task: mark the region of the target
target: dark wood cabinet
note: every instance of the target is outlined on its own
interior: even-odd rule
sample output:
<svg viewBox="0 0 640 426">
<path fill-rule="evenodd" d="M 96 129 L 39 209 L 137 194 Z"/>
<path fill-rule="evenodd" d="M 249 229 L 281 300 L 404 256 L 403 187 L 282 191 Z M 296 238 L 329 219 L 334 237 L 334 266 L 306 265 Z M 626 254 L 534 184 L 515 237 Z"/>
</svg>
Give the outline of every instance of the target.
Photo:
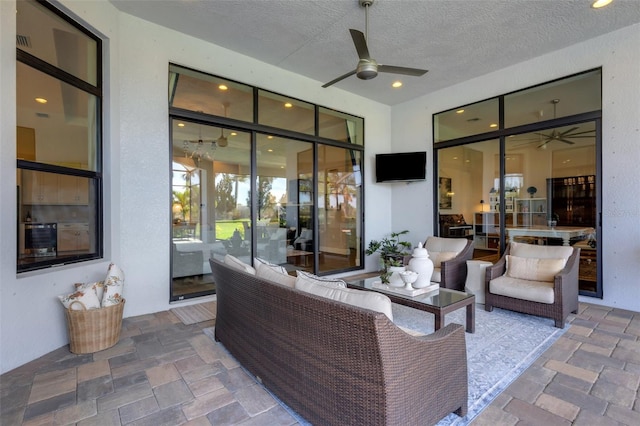
<svg viewBox="0 0 640 426">
<path fill-rule="evenodd" d="M 558 225 L 563 226 L 588 226 L 595 227 L 596 223 L 596 198 L 595 175 L 587 175 L 583 176 L 577 176 L 547 179 L 550 206 L 548 210 L 550 216 L 557 215 Z"/>
</svg>

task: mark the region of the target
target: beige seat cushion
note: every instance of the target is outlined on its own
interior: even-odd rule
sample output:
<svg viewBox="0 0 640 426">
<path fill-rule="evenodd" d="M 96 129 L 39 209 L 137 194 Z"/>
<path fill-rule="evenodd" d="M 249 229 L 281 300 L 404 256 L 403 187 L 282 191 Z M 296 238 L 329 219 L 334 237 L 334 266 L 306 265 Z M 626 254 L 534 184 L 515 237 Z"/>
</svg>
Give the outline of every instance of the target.
<svg viewBox="0 0 640 426">
<path fill-rule="evenodd" d="M 489 282 L 489 289 L 490 293 L 525 300 L 549 304 L 554 304 L 554 282 L 544 282 L 527 280 L 509 277 L 504 275 L 494 279 Z"/>
<path fill-rule="evenodd" d="M 510 255 L 521 257 L 544 259 L 557 259 L 562 258 L 567 259 L 573 254 L 573 247 L 569 246 L 549 246 L 520 243 L 510 242 Z"/>
<path fill-rule="evenodd" d="M 256 271 L 256 276 L 292 288 L 295 287 L 296 277 L 292 276 L 287 273 L 282 271 L 279 267 L 273 267 L 263 263 L 258 263 Z"/>
<path fill-rule="evenodd" d="M 439 267 L 435 268 L 435 266 L 432 274 L 431 281 L 433 283 L 440 283 L 442 275 L 441 274 L 441 268 Z"/>
<path fill-rule="evenodd" d="M 308 293 L 345 303 L 351 305 L 383 313 L 393 322 L 393 318 L 391 300 L 385 295 L 375 292 L 354 289 L 335 287 L 329 287 L 314 283 L 309 280 L 303 280 L 296 280 L 295 288 Z"/>
<path fill-rule="evenodd" d="M 252 275 L 256 275 L 256 270 L 250 265 L 243 262 L 239 259 L 232 255 L 226 254 L 224 258 L 224 264 Z"/>
<path fill-rule="evenodd" d="M 459 253 L 466 247 L 468 240 L 464 238 L 447 238 L 431 236 L 426 239 L 425 247 L 431 256 L 431 252 L 452 252 Z"/>
<path fill-rule="evenodd" d="M 432 236 L 428 237 L 424 246 L 428 253 L 430 258 L 434 265 L 434 270 L 430 281 L 436 283 L 441 283 L 441 263 L 455 258 L 466 246 L 468 240 L 460 238 L 447 238 Z"/>
<path fill-rule="evenodd" d="M 535 281 L 554 282 L 554 277 L 560 273 L 566 264 L 567 259 L 563 258 L 558 259 L 544 258 L 530 258 L 506 255 L 506 276 L 527 280 Z"/>
</svg>

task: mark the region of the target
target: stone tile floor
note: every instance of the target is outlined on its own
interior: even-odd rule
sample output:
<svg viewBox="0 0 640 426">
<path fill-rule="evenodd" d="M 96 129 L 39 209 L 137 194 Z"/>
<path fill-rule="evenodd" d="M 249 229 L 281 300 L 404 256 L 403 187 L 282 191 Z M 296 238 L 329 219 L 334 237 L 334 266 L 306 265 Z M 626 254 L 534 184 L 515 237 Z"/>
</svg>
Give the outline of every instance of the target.
<svg viewBox="0 0 640 426">
<path fill-rule="evenodd" d="M 258 425 L 296 425 L 296 420 L 251 379 L 224 350 L 202 331 L 214 325 L 212 321 L 186 326 L 169 311 L 124 319 L 120 342 L 115 347 L 93 354 L 75 355 L 63 347 L 1 376 L 0 425 L 45 425 L 66 424 L 89 425 L 214 425 L 235 424 Z M 579 314 L 571 317 L 568 331 L 473 421 L 472 425 L 640 425 L 640 404 L 638 400 L 640 381 L 640 313 L 581 303 Z"/>
</svg>

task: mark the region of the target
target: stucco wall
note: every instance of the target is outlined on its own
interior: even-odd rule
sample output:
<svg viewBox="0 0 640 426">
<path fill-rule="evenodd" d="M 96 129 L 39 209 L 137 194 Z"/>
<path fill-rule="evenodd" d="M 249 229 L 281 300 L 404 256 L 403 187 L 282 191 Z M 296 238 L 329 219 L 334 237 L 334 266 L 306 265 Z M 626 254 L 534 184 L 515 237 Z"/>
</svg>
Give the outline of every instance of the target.
<svg viewBox="0 0 640 426">
<path fill-rule="evenodd" d="M 4 208 L 0 210 L 0 325 L 1 371 L 5 372 L 68 343 L 62 306 L 56 299 L 57 295 L 69 292 L 72 283 L 104 278 L 109 260 L 118 263 L 126 273 L 124 295 L 126 299 L 125 317 L 169 309 L 170 207 L 170 163 L 168 105 L 168 63 L 173 62 L 364 117 L 368 151 L 365 157 L 365 181 L 368 186 L 365 209 L 374 213 L 368 217 L 368 239 L 378 237 L 391 227 L 390 188 L 372 185 L 373 153 L 390 151 L 390 107 L 333 88 L 322 89 L 322 82 L 314 81 L 119 12 L 108 2 L 62 1 L 63 6 L 105 37 L 105 116 L 104 141 L 105 163 L 105 259 L 16 276 L 15 145 L 15 2 L 3 0 L 0 5 L 2 24 L 0 31 L 0 82 L 1 106 L 0 127 L 1 171 L 0 192 Z M 374 208 L 379 203 L 386 208 Z"/>
<path fill-rule="evenodd" d="M 608 34 L 424 96 L 394 107 L 392 111 L 392 145 L 402 141 L 402 151 L 425 150 L 432 156 L 432 114 L 445 110 L 517 90 L 597 67 L 602 67 L 603 124 L 602 177 L 603 227 L 601 240 L 603 257 L 603 299 L 580 297 L 584 301 L 640 311 L 640 200 L 640 185 L 638 185 L 640 157 L 640 51 L 640 23 Z M 433 234 L 433 168 L 429 167 L 427 181 L 408 185 L 395 185 L 392 196 L 394 207 L 392 225 L 393 229 L 409 229 L 412 242 Z M 434 165 L 429 156 L 428 165 Z"/>
</svg>

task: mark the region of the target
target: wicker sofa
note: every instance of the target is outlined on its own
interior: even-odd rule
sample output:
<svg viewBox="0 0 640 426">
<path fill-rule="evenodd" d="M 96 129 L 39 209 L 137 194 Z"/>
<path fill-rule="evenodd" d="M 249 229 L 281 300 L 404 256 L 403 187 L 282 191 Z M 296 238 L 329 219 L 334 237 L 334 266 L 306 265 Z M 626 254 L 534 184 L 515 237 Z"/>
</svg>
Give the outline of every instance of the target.
<svg viewBox="0 0 640 426">
<path fill-rule="evenodd" d="M 435 423 L 452 412 L 464 417 L 467 411 L 467 371 L 465 334 L 461 325 L 451 324 L 430 335 L 415 337 L 398 328 L 385 314 L 316 296 L 236 269 L 211 258 L 210 263 L 217 289 L 217 310 L 215 337 L 259 381 L 285 403 L 312 424 L 371 425 L 427 425 Z"/>
</svg>

